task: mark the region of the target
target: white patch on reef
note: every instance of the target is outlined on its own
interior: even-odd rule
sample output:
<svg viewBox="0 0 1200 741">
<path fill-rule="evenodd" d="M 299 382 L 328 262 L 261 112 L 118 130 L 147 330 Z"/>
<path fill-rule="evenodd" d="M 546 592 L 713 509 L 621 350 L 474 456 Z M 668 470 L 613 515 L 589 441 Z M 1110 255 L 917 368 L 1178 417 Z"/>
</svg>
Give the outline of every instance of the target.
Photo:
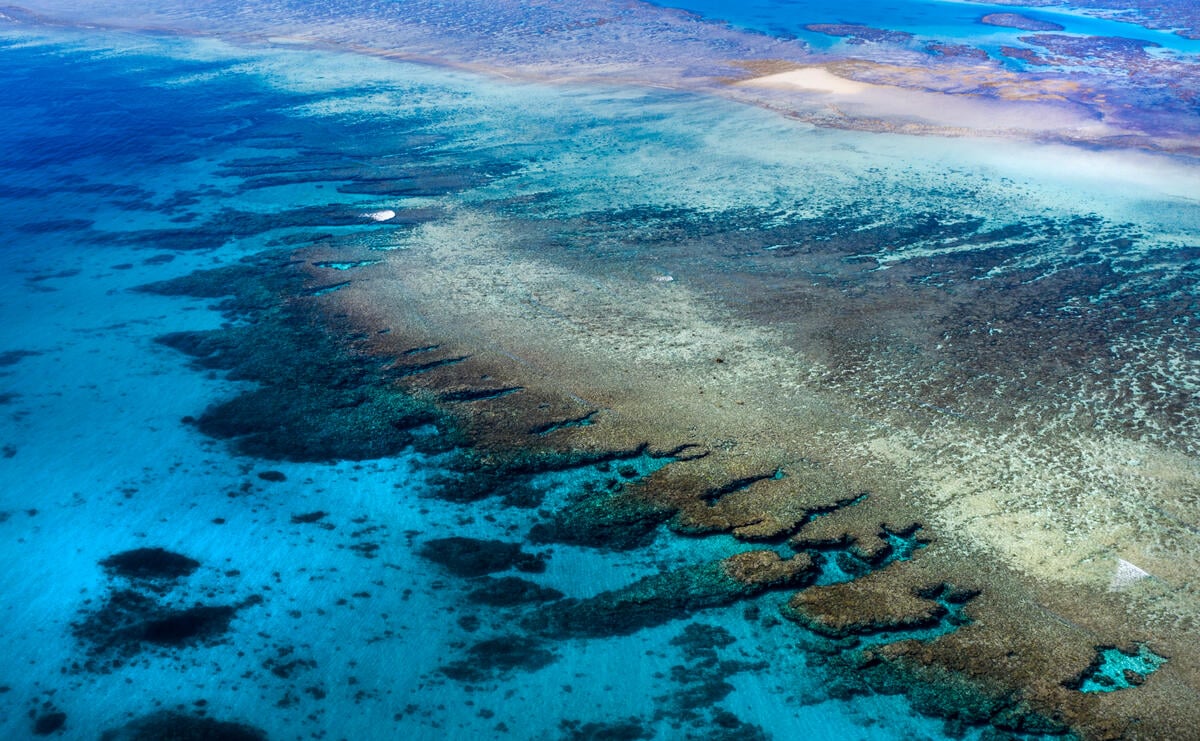
<svg viewBox="0 0 1200 741">
<path fill-rule="evenodd" d="M 396 217 L 396 211 L 389 209 L 385 209 L 377 211 L 361 214 L 365 218 L 369 218 L 377 222 L 382 222 L 390 220 Z"/>
<path fill-rule="evenodd" d="M 842 95 L 852 95 L 861 93 L 869 88 L 869 85 L 845 78 L 819 67 L 805 67 L 797 69 L 753 78 L 744 82 L 744 86 L 799 90 Z"/>
<path fill-rule="evenodd" d="M 1118 559 L 1118 564 L 1109 586 L 1109 591 L 1120 591 L 1138 582 L 1151 576 L 1148 572 L 1132 563 L 1122 559 Z"/>
</svg>

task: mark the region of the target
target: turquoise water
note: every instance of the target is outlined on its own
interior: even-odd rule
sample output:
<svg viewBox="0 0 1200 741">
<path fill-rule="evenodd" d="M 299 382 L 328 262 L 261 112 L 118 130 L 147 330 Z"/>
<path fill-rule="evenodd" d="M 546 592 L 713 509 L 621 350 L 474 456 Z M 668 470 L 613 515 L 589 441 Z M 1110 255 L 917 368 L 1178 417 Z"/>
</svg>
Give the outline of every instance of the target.
<svg viewBox="0 0 1200 741">
<path fill-rule="evenodd" d="M 495 83 L 425 69 L 325 55 L 246 52 L 210 44 L 119 36 L 38 36 L 9 32 L 3 39 L 3 195 L 0 218 L 7 236 L 1 278 L 4 417 L 0 530 L 7 554 L 2 586 L 6 649 L 0 664 L 0 736 L 20 739 L 39 729 L 64 738 L 89 738 L 155 712 L 249 724 L 272 738 L 577 738 L 606 731 L 612 738 L 710 738 L 716 723 L 738 738 L 802 736 L 817 739 L 944 738 L 940 721 L 920 716 L 902 698 L 831 691 L 843 681 L 819 656 L 794 648 L 820 639 L 775 618 L 781 594 L 649 625 L 630 635 L 533 642 L 511 637 L 521 606 L 482 609 L 467 598 L 482 582 L 448 574 L 418 555 L 425 544 L 447 536 L 518 541 L 539 518 L 538 511 L 493 500 L 457 504 L 438 495 L 454 454 L 405 452 L 380 460 L 304 463 L 242 457 L 180 421 L 245 386 L 193 368 L 154 339 L 169 332 L 215 329 L 225 320 L 207 301 L 134 292 L 135 287 L 234 262 L 288 236 L 317 228 L 368 242 L 380 239 L 366 219 L 347 227 L 345 217 L 385 206 L 429 204 L 430 196 L 378 198 L 339 191 L 320 176 L 269 181 L 246 176 L 246 162 L 266 159 L 351 168 L 376 151 L 398 152 L 468 174 L 493 171 L 488 140 L 509 136 L 502 128 L 480 130 L 466 92 L 483 95 Z M 660 529 L 647 546 L 621 552 L 565 544 L 521 545 L 545 563 L 543 572 L 510 574 L 579 600 L 667 571 L 704 564 L 748 547 L 729 539 L 687 540 Z M 627 479 L 643 476 L 668 461 L 643 457 L 533 479 L 547 506 L 576 497 L 628 465 Z M 137 548 L 162 548 L 198 562 L 189 574 L 153 581 L 107 573 L 100 562 Z M 171 610 L 199 605 L 225 617 L 176 644 L 159 639 Z M 455 662 L 476 661 L 497 637 L 519 653 L 463 678 Z M 314 63 L 342 76 L 324 89 L 287 90 L 274 75 L 301 80 Z M 351 104 L 381 93 L 412 103 L 367 117 Z M 160 626 L 140 641 L 111 626 L 147 614 Z M 514 97 L 501 86 L 485 106 Z M 334 261 L 328 269 L 353 274 L 354 264 Z M 246 214 L 287 214 L 263 224 Z M 472 148 L 454 134 L 470 130 Z"/>
<path fill-rule="evenodd" d="M 1191 54 L 1200 53 L 1200 41 L 1186 39 L 1168 30 L 1149 29 L 1137 24 L 1089 15 L 1084 11 L 1068 8 L 1026 7 L 940 0 L 874 0 L 850 4 L 823 0 L 797 2 L 784 0 L 749 0 L 745 2 L 729 2 L 725 0 L 689 0 L 685 2 L 662 2 L 658 5 L 688 10 L 709 19 L 724 21 L 738 27 L 781 36 L 800 39 L 820 50 L 843 46 L 839 38 L 806 30 L 806 26 L 814 24 L 859 24 L 879 29 L 901 31 L 919 37 L 912 42 L 912 48 L 920 48 L 922 41 L 937 40 L 967 44 L 986 51 L 993 57 L 1000 58 L 999 50 L 1002 45 L 1027 47 L 1019 38 L 1034 32 L 982 24 L 978 20 L 989 13 L 1015 13 L 1031 19 L 1060 25 L 1064 30 L 1052 32 L 1072 35 L 1121 37 L 1151 42 L 1170 50 Z"/>
<path fill-rule="evenodd" d="M 1138 645 L 1135 651 L 1129 652 L 1113 647 L 1108 647 L 1098 651 L 1098 657 L 1093 669 L 1084 675 L 1079 689 L 1085 693 L 1110 692 L 1132 688 L 1139 685 L 1166 662 L 1165 658 L 1156 654 L 1144 645 Z"/>
</svg>

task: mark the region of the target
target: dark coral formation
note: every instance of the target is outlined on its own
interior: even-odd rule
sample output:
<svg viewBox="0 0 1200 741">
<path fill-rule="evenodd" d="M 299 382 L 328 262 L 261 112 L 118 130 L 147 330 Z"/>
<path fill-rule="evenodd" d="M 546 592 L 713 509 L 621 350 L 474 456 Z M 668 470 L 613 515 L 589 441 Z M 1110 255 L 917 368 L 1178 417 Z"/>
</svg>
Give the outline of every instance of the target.
<svg viewBox="0 0 1200 741">
<path fill-rule="evenodd" d="M 175 741 L 266 741 L 267 736 L 265 732 L 248 724 L 224 721 L 170 711 L 162 711 L 136 719 L 118 729 L 107 730 L 101 736 L 101 741 L 164 741 L 168 739 Z"/>
<path fill-rule="evenodd" d="M 562 731 L 561 741 L 637 741 L 654 738 L 655 732 L 653 726 L 635 718 L 631 718 L 623 720 L 601 723 L 597 722 L 581 723 L 577 721 L 563 721 L 560 727 Z"/>
<path fill-rule="evenodd" d="M 146 593 L 129 589 L 121 589 L 110 594 L 101 605 L 72 626 L 73 634 L 85 647 L 85 657 L 77 669 L 104 672 L 117 668 L 141 651 L 154 646 L 171 649 L 199 645 L 218 639 L 228 630 L 239 606 L 230 605 L 197 605 L 186 608 L 172 608 Z"/>
<path fill-rule="evenodd" d="M 464 658 L 441 667 L 440 672 L 454 681 L 477 683 L 510 675 L 515 672 L 532 672 L 544 667 L 556 660 L 556 655 L 539 640 L 531 637 L 510 635 L 483 640 L 473 645 L 468 649 Z"/>
<path fill-rule="evenodd" d="M 219 330 L 173 333 L 159 338 L 162 343 L 193 356 L 197 367 L 227 371 L 230 379 L 256 381 L 258 387 L 206 409 L 195 422 L 199 430 L 214 437 L 231 440 L 239 452 L 268 459 L 304 461 L 359 460 L 390 456 L 413 444 L 429 443 L 437 439 L 413 434 L 416 429 L 442 420 L 430 406 L 391 389 L 384 381 L 384 362 L 361 355 L 331 338 L 312 306 L 285 298 L 304 289 L 304 276 L 285 269 L 287 258 L 268 253 L 234 266 L 196 273 L 183 278 L 147 286 L 143 290 L 172 295 L 227 297 L 221 304 L 222 311 L 241 324 Z"/>
<path fill-rule="evenodd" d="M 604 592 L 590 598 L 565 600 L 549 605 L 524 619 L 523 625 L 532 632 L 557 638 L 626 635 L 645 628 L 689 617 L 699 610 L 728 605 L 773 589 L 803 586 L 814 574 L 812 560 L 804 553 L 785 560 L 772 551 L 754 551 L 737 555 L 720 562 L 693 566 L 646 577 L 621 589 Z"/>
<path fill-rule="evenodd" d="M 675 510 L 656 503 L 647 497 L 638 495 L 625 486 L 619 485 L 613 490 L 589 491 L 554 512 L 548 520 L 533 526 L 528 537 L 532 543 L 562 543 L 622 551 L 647 546 L 656 536 L 660 527 L 675 514 Z"/>
<path fill-rule="evenodd" d="M 817 33 L 846 38 L 851 44 L 876 43 L 882 43 L 902 45 L 908 43 L 913 39 L 913 35 L 902 31 L 874 28 L 869 26 L 857 24 L 807 24 L 804 29 Z"/>
<path fill-rule="evenodd" d="M 199 562 L 184 555 L 168 551 L 159 547 L 133 549 L 116 554 L 101 561 L 100 565 L 111 575 L 133 580 L 156 580 L 173 581 L 187 577 L 200 566 Z"/>
<path fill-rule="evenodd" d="M 564 596 L 562 592 L 552 588 L 543 587 L 527 580 L 517 577 L 509 576 L 505 577 L 487 579 L 478 587 L 472 590 L 467 596 L 468 601 L 494 607 L 508 607 L 531 603 L 551 602 L 560 599 Z"/>
<path fill-rule="evenodd" d="M 538 573 L 546 570 L 546 559 L 544 555 L 535 555 L 524 552 L 518 544 L 492 540 L 485 540 L 456 536 L 426 541 L 417 551 L 419 555 L 440 565 L 456 576 L 465 577 L 476 577 L 513 569 L 528 573 Z"/>
<path fill-rule="evenodd" d="M 64 729 L 66 725 L 67 715 L 60 711 L 53 711 L 39 715 L 34 722 L 33 733 L 37 736 L 48 736 Z"/>
<path fill-rule="evenodd" d="M 0 367 L 14 366 L 27 357 L 42 355 L 39 351 L 19 350 L 9 350 L 0 352 Z"/>
<path fill-rule="evenodd" d="M 723 657 L 722 650 L 736 643 L 734 637 L 722 627 L 700 623 L 690 623 L 670 644 L 681 649 L 682 663 L 672 667 L 670 678 L 677 688 L 670 694 L 656 698 L 659 708 L 658 714 L 671 720 L 673 727 L 691 727 L 706 738 L 734 741 L 738 739 L 765 741 L 768 737 L 758 726 L 744 721 L 719 705 L 735 688 L 728 680 L 736 674 L 763 670 L 767 664 Z"/>
<path fill-rule="evenodd" d="M 109 592 L 98 606 L 86 608 L 70 628 L 83 649 L 83 657 L 72 665 L 72 671 L 109 672 L 123 665 L 136 655 L 148 649 L 168 651 L 203 645 L 221 640 L 240 609 L 262 602 L 260 597 L 251 597 L 234 604 L 194 604 L 182 608 L 174 597 L 185 589 L 184 580 L 199 568 L 200 563 L 186 556 L 159 548 L 141 548 L 115 554 L 99 562 L 112 579 Z"/>
</svg>

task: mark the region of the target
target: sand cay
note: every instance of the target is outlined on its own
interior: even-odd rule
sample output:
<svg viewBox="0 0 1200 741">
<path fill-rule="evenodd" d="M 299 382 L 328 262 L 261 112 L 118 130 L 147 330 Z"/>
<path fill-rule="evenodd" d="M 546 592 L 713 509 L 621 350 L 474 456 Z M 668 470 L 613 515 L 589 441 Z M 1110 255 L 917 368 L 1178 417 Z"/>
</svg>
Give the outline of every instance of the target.
<svg viewBox="0 0 1200 741">
<path fill-rule="evenodd" d="M 803 120 L 856 129 L 924 134 L 1017 137 L 1027 139 L 1052 138 L 1085 141 L 1116 137 L 1123 133 L 1102 123 L 1090 109 L 1073 103 L 1058 91 L 1043 91 L 1009 82 L 1009 94 L 1019 91 L 1020 99 L 1005 99 L 1006 92 L 995 83 L 977 86 L 973 92 L 954 93 L 922 88 L 923 69 L 886 71 L 862 64 L 835 63 L 828 66 L 803 67 L 755 77 L 732 84 L 737 93 L 771 91 L 775 96 L 745 96 L 759 103 L 775 107 Z M 852 75 L 875 77 L 881 70 L 891 84 L 856 81 Z M 978 74 L 964 71 L 964 76 Z"/>
</svg>

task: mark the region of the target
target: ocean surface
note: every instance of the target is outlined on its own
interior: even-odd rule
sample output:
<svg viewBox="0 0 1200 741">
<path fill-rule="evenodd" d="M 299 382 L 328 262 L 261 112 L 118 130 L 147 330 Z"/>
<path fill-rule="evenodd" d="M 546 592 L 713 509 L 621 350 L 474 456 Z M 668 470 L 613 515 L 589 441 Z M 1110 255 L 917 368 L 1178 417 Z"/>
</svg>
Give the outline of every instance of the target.
<svg viewBox="0 0 1200 741">
<path fill-rule="evenodd" d="M 817 127 L 756 107 L 700 93 L 605 83 L 545 84 L 319 45 L 271 43 L 230 34 L 45 25 L 18 14 L 0 28 L 0 518 L 0 619 L 0 738 L 161 738 L 190 727 L 203 738 L 456 739 L 966 739 L 1047 737 L 1038 729 L 1000 731 L 968 713 L 945 718 L 946 700 L 861 683 L 844 642 L 778 617 L 791 592 L 771 590 L 726 604 L 673 604 L 627 623 L 551 636 L 519 627 L 563 600 L 593 601 L 764 546 L 724 535 L 693 537 L 660 524 L 634 548 L 597 547 L 530 537 L 558 509 L 673 465 L 670 456 L 644 451 L 523 476 L 527 500 L 458 497 L 464 452 L 434 419 L 401 450 L 315 460 L 275 438 L 247 448 L 248 430 L 213 434 L 204 412 L 264 384 L 178 339 L 243 328 L 249 315 L 223 303 L 221 291 L 162 290 L 162 283 L 271 256 L 318 241 L 349 254 L 313 264 L 329 276 L 308 295 L 335 292 L 374 262 L 428 249 L 430 241 L 513 238 L 512 254 L 586 265 L 589 276 L 691 286 L 769 324 L 787 324 L 754 303 L 763 285 L 793 282 L 844 295 L 866 262 L 889 291 L 938 286 L 967 297 L 985 283 L 1025 299 L 1024 287 L 1085 266 L 1100 277 L 1084 286 L 1055 287 L 1046 304 L 1054 316 L 1093 311 L 1109 345 L 1085 382 L 1053 377 L 1053 403 L 1029 392 L 1032 425 L 1061 424 L 1068 432 L 1085 411 L 1094 427 L 1195 457 L 1196 290 L 1200 173 L 1189 160 L 1021 141 L 928 138 Z M 978 16 L 1012 7 L 954 3 L 669 3 L 712 20 L 834 53 L 844 41 L 803 28 L 812 23 L 862 23 L 998 52 L 1024 32 L 977 25 Z M 900 407 L 943 404 L 908 382 L 909 357 L 870 356 L 856 376 L 813 349 L 811 378 L 872 403 L 885 396 Z M 1020 11 L 1078 34 L 1130 36 L 1186 58 L 1200 47 L 1179 35 L 1066 10 Z M 818 584 L 838 584 L 923 554 L 912 533 L 893 536 L 894 555 L 871 565 L 838 545 L 820 552 Z M 1030 329 L 1015 315 L 982 329 L 1057 344 L 1072 330 L 1049 321 Z M 955 611 L 932 625 L 862 641 L 930 641 L 970 621 Z M 888 236 L 834 245 L 826 256 L 806 257 L 812 233 L 865 234 L 880 227 Z M 950 355 L 928 371 L 950 377 L 973 361 Z M 950 413 L 983 418 L 992 412 L 965 401 Z M 917 300 L 913 333 L 934 314 Z M 293 11 L 277 8 L 284 32 Z"/>
</svg>

